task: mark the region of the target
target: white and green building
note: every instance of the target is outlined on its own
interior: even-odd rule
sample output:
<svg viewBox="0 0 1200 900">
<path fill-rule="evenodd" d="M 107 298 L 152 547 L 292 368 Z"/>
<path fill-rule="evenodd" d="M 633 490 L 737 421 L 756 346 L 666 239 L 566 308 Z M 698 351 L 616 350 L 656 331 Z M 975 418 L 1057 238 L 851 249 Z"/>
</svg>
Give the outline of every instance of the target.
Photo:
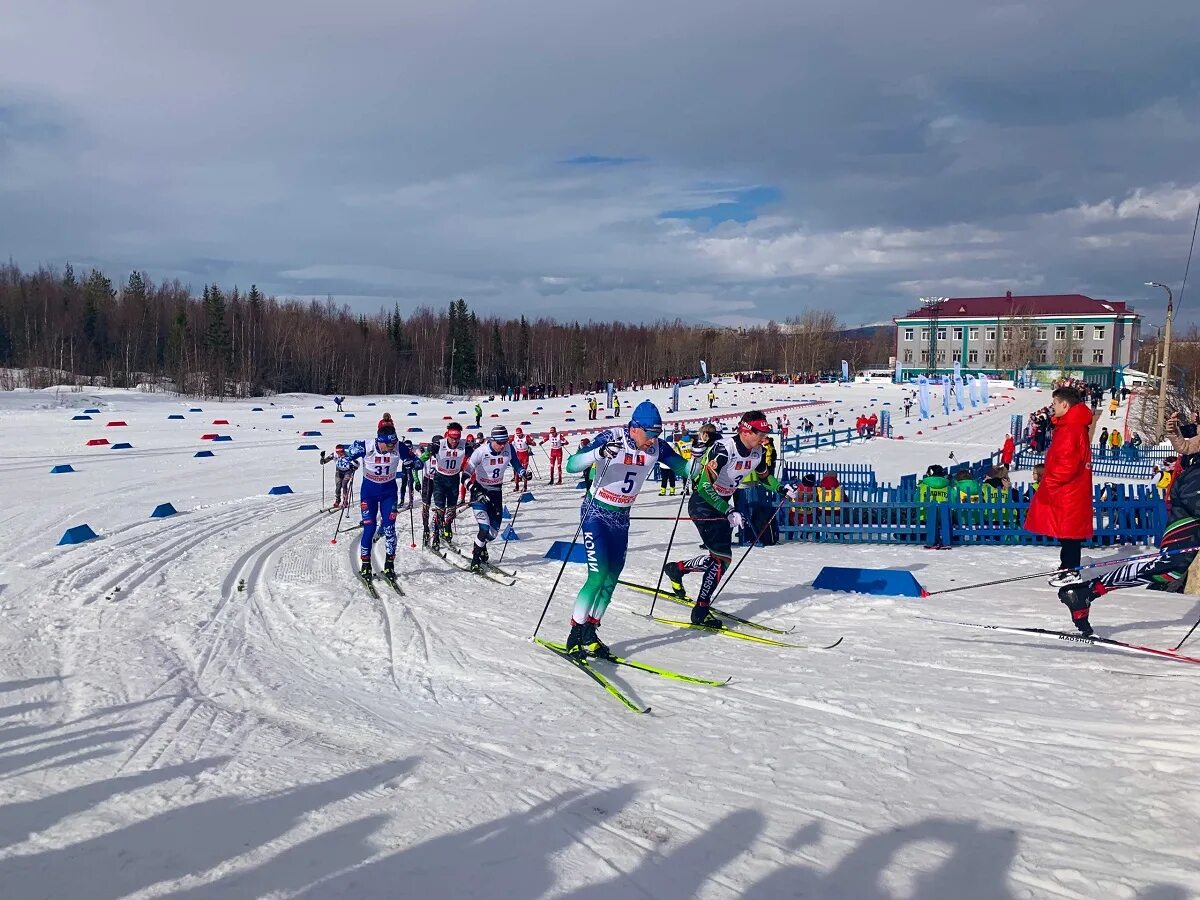
<svg viewBox="0 0 1200 900">
<path fill-rule="evenodd" d="M 1015 379 L 1021 371 L 1031 370 L 1034 379 L 1044 381 L 1065 374 L 1109 386 L 1117 380 L 1117 373 L 1132 364 L 1138 349 L 1141 317 L 1124 301 L 1100 300 L 1080 295 L 1014 296 L 1010 294 L 1001 297 L 933 298 L 922 301 L 922 307 L 896 320 L 896 358 L 908 372 L 934 373 L 952 371 L 957 361 L 963 371 Z"/>
</svg>

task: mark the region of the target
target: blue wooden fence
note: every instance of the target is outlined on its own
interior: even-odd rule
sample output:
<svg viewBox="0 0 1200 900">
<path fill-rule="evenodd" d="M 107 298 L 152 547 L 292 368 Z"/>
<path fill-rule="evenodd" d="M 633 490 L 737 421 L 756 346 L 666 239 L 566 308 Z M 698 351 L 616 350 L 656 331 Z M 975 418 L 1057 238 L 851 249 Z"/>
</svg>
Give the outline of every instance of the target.
<svg viewBox="0 0 1200 900">
<path fill-rule="evenodd" d="M 1015 500 L 994 503 L 982 502 L 920 503 L 912 492 L 889 485 L 878 485 L 873 489 L 858 491 L 847 488 L 843 502 L 818 500 L 784 504 L 778 511 L 776 521 L 780 540 L 846 543 L 914 543 L 949 546 L 992 544 L 1033 545 L 1057 545 L 1057 540 L 1026 532 L 1022 526 L 1031 495 L 1028 491 Z M 1123 544 L 1156 543 L 1166 524 L 1166 507 L 1156 488 L 1145 485 L 1096 486 L 1094 500 L 1095 536 L 1087 545 L 1093 547 Z"/>
<path fill-rule="evenodd" d="M 1156 462 L 1160 463 L 1169 456 L 1175 455 L 1173 451 L 1169 453 L 1160 450 L 1152 451 L 1161 456 L 1158 460 L 1148 459 L 1145 452 L 1135 458 L 1125 454 L 1099 456 L 1095 447 L 1092 451 L 1092 472 L 1094 476 L 1146 479 L 1153 475 Z M 1025 448 L 1014 457 L 1012 470 L 1032 469 L 1035 465 L 1044 464 L 1045 454 L 1038 454 Z"/>
</svg>

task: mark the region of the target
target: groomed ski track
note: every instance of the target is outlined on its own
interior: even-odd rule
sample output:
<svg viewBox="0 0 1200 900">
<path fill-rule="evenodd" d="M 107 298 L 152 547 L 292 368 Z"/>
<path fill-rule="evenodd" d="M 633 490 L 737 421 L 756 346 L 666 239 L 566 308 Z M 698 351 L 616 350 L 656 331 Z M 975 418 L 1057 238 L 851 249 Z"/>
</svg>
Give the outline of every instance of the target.
<svg viewBox="0 0 1200 900">
<path fill-rule="evenodd" d="M 733 613 L 797 631 L 784 639 L 815 645 L 846 637 L 828 653 L 767 646 L 657 625 L 622 612 L 648 610 L 650 597 L 620 587 L 600 634 L 617 654 L 706 677 L 735 677 L 719 691 L 610 667 L 603 674 L 652 712 L 634 716 L 586 677 L 528 640 L 560 564 L 540 559 L 551 541 L 571 539 L 580 494 L 533 480 L 504 563 L 519 572 L 512 588 L 474 577 L 409 544 L 408 510 L 398 511 L 400 596 L 381 583 L 377 601 L 354 579 L 359 532 L 332 535 L 339 516 L 322 514 L 317 454 L 296 451 L 298 429 L 321 428 L 320 446 L 370 435 L 378 412 L 416 410 L 424 439 L 465 404 L 352 397 L 344 422 L 320 396 L 275 396 L 270 421 L 248 411 L 264 401 L 187 403 L 115 391 L 68 396 L 74 406 L 102 405 L 94 423 L 71 423 L 68 409 L 34 409 L 40 394 L 8 395 L 0 409 L 0 438 L 26 459 L 1 471 L 0 560 L 0 882 L 13 897 L 515 897 L 1182 898 L 1200 892 L 1194 849 L 1200 841 L 1200 693 L 1193 677 L 1129 678 L 1111 671 L 1158 675 L 1172 663 L 929 623 L 918 615 L 1059 628 L 1068 623 L 1053 590 L 1040 581 L 923 600 L 828 594 L 809 587 L 822 564 L 910 568 L 931 590 L 1049 565 L 1053 548 L 986 548 L 937 553 L 896 546 L 789 545 L 756 551 L 718 601 Z M 1044 404 L 1048 395 L 1017 391 L 1015 403 L 949 427 L 898 426 L 907 438 L 812 455 L 812 461 L 872 461 L 885 480 L 955 455 L 975 460 L 998 445 L 1010 415 Z M 1200 612 L 1186 597 L 1125 591 L 1100 600 L 1092 617 L 1100 634 L 1157 646 L 1170 645 Z M 891 386 L 742 388 L 718 408 L 782 405 L 787 398 L 839 400 L 843 418 L 873 398 L 900 399 Z M 655 584 L 671 522 L 636 521 L 624 578 Z M 568 566 L 540 636 L 560 641 L 583 567 Z M 575 398 L 516 403 L 497 421 L 560 424 Z M 102 537 L 74 548 L 53 546 L 65 528 L 87 520 Z M 635 512 L 672 516 L 679 503 L 647 487 Z M 199 433 L 233 433 L 212 460 L 193 460 Z M 82 451 L 84 439 L 116 432 L 135 449 Z M 694 528 L 682 522 L 672 556 L 698 553 Z M 46 475 L 63 446 L 79 473 Z M 163 500 L 182 510 L 167 520 L 145 518 Z M 165 415 L 199 405 L 184 429 Z M 267 487 L 288 483 L 297 493 L 269 498 Z M 462 546 L 471 524 L 459 514 Z"/>
</svg>

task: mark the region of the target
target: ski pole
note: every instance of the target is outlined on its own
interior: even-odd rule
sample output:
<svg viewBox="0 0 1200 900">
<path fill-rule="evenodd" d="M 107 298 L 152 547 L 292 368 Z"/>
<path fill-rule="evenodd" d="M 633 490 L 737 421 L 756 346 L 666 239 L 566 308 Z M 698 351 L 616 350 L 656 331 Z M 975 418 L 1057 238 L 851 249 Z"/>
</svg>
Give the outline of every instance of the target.
<svg viewBox="0 0 1200 900">
<path fill-rule="evenodd" d="M 331 544 L 336 545 L 337 541 L 336 535 L 341 533 L 341 524 L 345 511 L 345 507 L 343 506 L 336 524 L 333 538 L 331 540 Z"/>
<path fill-rule="evenodd" d="M 1189 547 L 1164 550 L 1153 553 L 1143 554 L 1084 564 L 1078 567 L 1080 571 L 1087 569 L 1110 567 L 1147 559 L 1166 558 L 1179 553 L 1196 551 L 1199 547 Z M 1058 574 L 1063 570 L 1056 569 L 1048 571 L 1033 573 L 980 583 L 976 583 L 924 593 L 921 597 L 926 597 L 984 587 L 992 586 L 1043 577 L 1048 577 Z"/>
<path fill-rule="evenodd" d="M 629 516 L 630 520 L 650 520 L 673 521 L 718 521 L 726 518 L 722 516 L 714 517 L 702 517 L 680 516 L 675 517 L 667 516 Z M 691 495 L 684 495 L 684 499 Z"/>
<path fill-rule="evenodd" d="M 324 509 L 325 499 L 325 471 L 324 467 L 325 461 L 323 451 L 320 456 L 321 463 L 322 483 L 322 496 L 321 505 Z"/>
<path fill-rule="evenodd" d="M 410 485 L 409 496 L 410 528 L 410 537 L 411 541 L 410 545 L 410 549 L 416 549 L 415 536 L 415 526 L 413 504 L 412 489 Z"/>
<path fill-rule="evenodd" d="M 665 567 L 669 558 L 670 552 L 680 519 L 680 515 L 677 515 L 672 529 L 664 556 L 663 564 L 659 569 L 658 581 L 655 588 L 655 591 L 652 597 L 649 615 L 653 616 L 654 610 L 665 571 Z M 681 514 L 686 497 L 686 495 L 681 497 L 678 512 Z M 657 518 L 666 518 L 664 517 L 654 517 Z"/>
<path fill-rule="evenodd" d="M 1171 648 L 1172 652 L 1178 651 L 1197 629 L 1200 625 L 1200 619 L 1197 619 L 1197 621 L 1186 634 L 1181 641 Z"/>
<path fill-rule="evenodd" d="M 772 514 L 764 523 L 762 528 L 755 534 L 754 539 L 741 558 L 728 575 L 720 584 L 710 600 L 710 604 L 715 602 L 725 586 L 730 580 L 769 527 L 782 507 L 788 501 L 784 499 L 772 509 Z"/>
<path fill-rule="evenodd" d="M 548 611 L 549 607 L 562 575 L 570 558 L 571 552 L 578 540 L 586 513 L 581 509 L 580 521 L 567 552 L 564 557 L 562 564 L 550 591 L 545 605 L 536 625 L 531 639 L 536 638 L 541 625 Z M 606 459 L 605 464 L 599 475 L 597 480 L 602 479 L 604 474 L 611 463 L 611 459 Z M 589 494 L 584 503 L 585 509 L 588 503 L 594 504 L 594 500 Z"/>
<path fill-rule="evenodd" d="M 510 521 L 509 530 L 510 536 L 514 533 L 512 529 L 514 528 L 521 505 L 523 494 L 518 499 L 516 508 Z M 509 538 L 506 538 L 502 546 L 501 554 L 499 558 L 499 562 L 502 562 L 509 542 Z"/>
</svg>

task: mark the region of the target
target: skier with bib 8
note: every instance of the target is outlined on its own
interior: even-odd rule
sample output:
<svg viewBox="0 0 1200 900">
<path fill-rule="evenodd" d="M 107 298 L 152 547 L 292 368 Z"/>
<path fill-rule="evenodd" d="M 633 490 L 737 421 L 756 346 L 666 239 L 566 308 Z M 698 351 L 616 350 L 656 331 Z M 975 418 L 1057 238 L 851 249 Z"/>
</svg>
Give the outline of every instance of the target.
<svg viewBox="0 0 1200 900">
<path fill-rule="evenodd" d="M 658 409 L 651 401 L 644 401 L 635 408 L 627 427 L 606 429 L 593 438 L 587 449 L 580 449 L 567 460 L 566 470 L 573 474 L 583 473 L 595 464 L 596 475 L 585 495 L 581 510 L 581 538 L 587 554 L 587 579 L 577 595 L 566 645 L 568 653 L 578 658 L 611 656 L 608 648 L 596 633 L 625 563 L 629 534 L 630 510 L 648 475 L 660 463 L 668 465 L 680 476 L 686 476 L 688 465 L 662 437 L 662 420 Z"/>
</svg>

